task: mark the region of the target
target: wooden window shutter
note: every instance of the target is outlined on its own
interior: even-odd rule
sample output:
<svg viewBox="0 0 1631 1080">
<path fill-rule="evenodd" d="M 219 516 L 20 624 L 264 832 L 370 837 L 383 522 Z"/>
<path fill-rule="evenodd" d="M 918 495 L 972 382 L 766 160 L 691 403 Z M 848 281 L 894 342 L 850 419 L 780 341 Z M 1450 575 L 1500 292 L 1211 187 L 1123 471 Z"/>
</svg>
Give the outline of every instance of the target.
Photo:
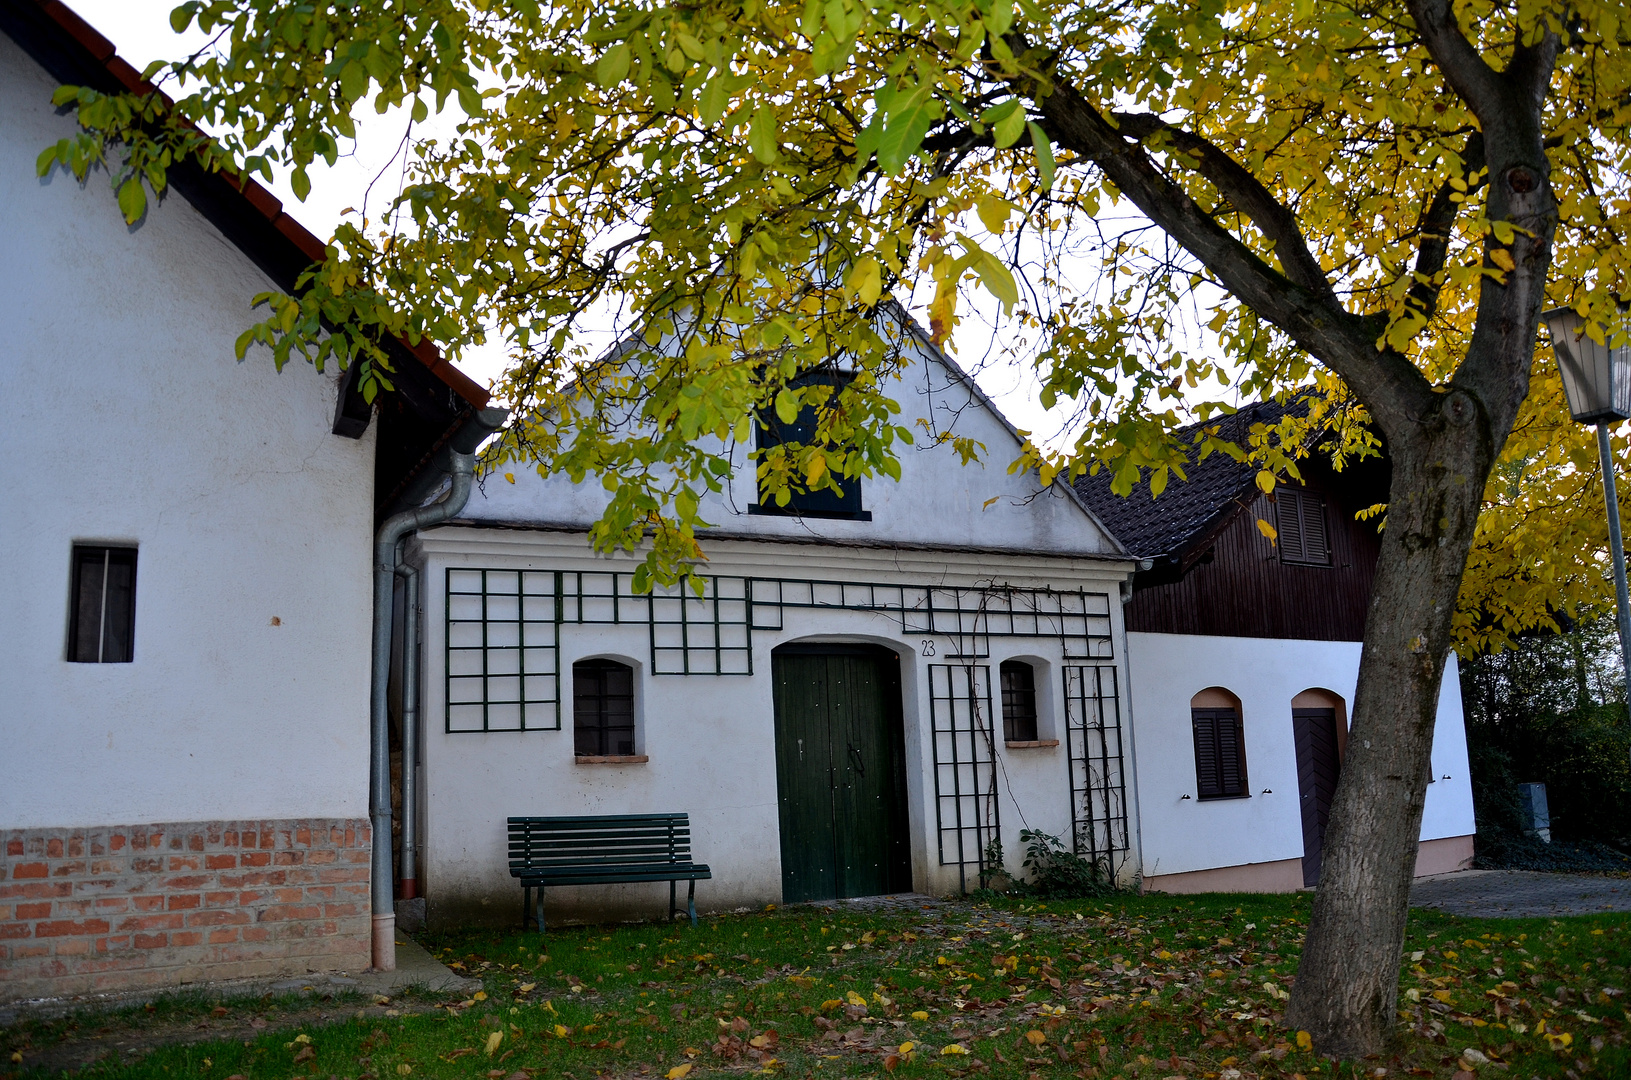
<svg viewBox="0 0 1631 1080">
<path fill-rule="evenodd" d="M 1327 565 L 1329 561 L 1329 538 L 1323 497 L 1315 493 L 1299 489 L 1282 489 L 1276 493 L 1276 522 L 1281 560 L 1288 563 Z"/>
<path fill-rule="evenodd" d="M 1242 728 L 1239 714 L 1232 708 L 1196 708 L 1191 710 L 1196 762 L 1197 795 L 1199 799 L 1239 797 L 1248 793 Z"/>
</svg>

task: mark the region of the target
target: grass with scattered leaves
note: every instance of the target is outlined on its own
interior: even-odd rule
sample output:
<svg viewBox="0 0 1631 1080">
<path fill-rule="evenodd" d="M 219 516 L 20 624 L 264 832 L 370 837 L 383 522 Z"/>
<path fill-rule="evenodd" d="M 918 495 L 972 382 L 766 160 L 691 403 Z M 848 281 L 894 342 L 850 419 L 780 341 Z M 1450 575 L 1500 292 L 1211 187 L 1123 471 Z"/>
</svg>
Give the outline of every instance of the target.
<svg viewBox="0 0 1631 1080">
<path fill-rule="evenodd" d="M 444 1077 L 502 1080 L 664 1077 L 674 1080 L 756 1073 L 803 1077 L 1186 1078 L 1513 1077 L 1631 1076 L 1625 988 L 1631 963 L 1631 918 L 1620 914 L 1548 920 L 1479 920 L 1413 912 L 1404 966 L 1397 1052 L 1375 1060 L 1338 1064 L 1319 1058 L 1281 1018 L 1309 908 L 1308 896 L 1145 897 L 1042 904 L 944 904 L 925 910 L 792 909 L 709 917 L 695 931 L 683 924 L 563 929 L 547 935 L 472 931 L 429 936 L 423 942 L 456 969 L 484 980 L 479 995 L 333 1006 L 326 1019 L 277 1024 L 249 1037 L 160 1047 L 140 1060 L 89 1064 L 79 1076 L 179 1080 Z M 48 1075 L 27 1063 L 84 1019 L 0 1031 L 15 1078 Z M 194 1007 L 231 1023 L 269 1006 L 253 1001 Z"/>
</svg>

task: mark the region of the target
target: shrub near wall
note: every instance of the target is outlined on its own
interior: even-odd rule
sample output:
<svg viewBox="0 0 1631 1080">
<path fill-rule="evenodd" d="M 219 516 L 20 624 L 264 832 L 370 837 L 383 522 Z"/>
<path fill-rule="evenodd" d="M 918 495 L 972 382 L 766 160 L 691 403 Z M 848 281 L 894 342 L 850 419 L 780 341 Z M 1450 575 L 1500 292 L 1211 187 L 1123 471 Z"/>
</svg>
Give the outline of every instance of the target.
<svg viewBox="0 0 1631 1080">
<path fill-rule="evenodd" d="M 5 830 L 0 836 L 0 1000 L 156 987 L 198 981 L 364 968 L 369 962 L 370 925 L 369 896 L 370 826 L 364 818 L 162 824 L 76 829 Z"/>
</svg>

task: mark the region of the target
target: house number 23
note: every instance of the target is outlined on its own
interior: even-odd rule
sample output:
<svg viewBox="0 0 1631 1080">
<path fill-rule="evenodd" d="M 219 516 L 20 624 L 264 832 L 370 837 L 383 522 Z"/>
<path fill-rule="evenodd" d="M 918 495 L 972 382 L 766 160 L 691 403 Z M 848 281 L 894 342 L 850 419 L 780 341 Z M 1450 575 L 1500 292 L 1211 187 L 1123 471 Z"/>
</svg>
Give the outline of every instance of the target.
<svg viewBox="0 0 1631 1080">
<path fill-rule="evenodd" d="M 932 656 L 936 655 L 935 642 L 930 639 L 921 639 L 921 647 L 922 655 L 927 656 Z"/>
</svg>

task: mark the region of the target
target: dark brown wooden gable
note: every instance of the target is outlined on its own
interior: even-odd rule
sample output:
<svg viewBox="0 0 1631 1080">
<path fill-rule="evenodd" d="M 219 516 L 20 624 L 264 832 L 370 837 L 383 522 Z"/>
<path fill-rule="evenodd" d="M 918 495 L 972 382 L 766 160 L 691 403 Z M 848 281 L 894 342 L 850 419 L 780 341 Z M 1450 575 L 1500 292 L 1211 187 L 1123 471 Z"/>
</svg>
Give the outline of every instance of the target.
<svg viewBox="0 0 1631 1080">
<path fill-rule="evenodd" d="M 1316 466 L 1304 469 L 1306 489 L 1324 498 L 1330 550 L 1330 565 L 1318 566 L 1288 564 L 1256 525 L 1260 518 L 1275 523 L 1275 508 L 1268 497 L 1259 496 L 1212 539 L 1187 553 L 1182 562 L 1139 574 L 1124 612 L 1128 631 L 1203 635 L 1361 641 L 1380 543 L 1375 520 L 1355 522 L 1355 512 L 1383 498 L 1370 483 L 1355 483 L 1348 477 Z"/>
</svg>

